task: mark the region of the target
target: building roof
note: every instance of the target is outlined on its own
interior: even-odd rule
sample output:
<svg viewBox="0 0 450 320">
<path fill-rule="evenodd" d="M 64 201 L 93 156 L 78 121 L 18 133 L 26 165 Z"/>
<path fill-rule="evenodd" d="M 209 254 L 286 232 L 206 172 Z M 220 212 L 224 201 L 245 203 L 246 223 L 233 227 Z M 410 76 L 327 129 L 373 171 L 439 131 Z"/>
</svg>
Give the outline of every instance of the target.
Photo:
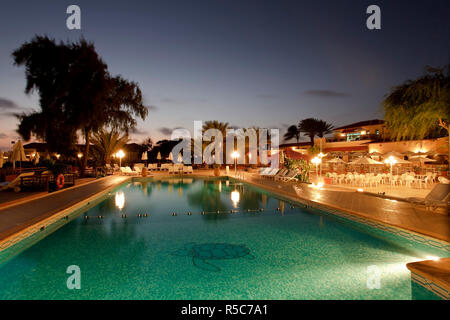
<svg viewBox="0 0 450 320">
<path fill-rule="evenodd" d="M 375 125 L 384 124 L 385 121 L 383 120 L 376 119 L 372 120 L 363 121 L 355 123 L 336 128 L 333 129 L 335 130 L 340 130 L 344 129 L 357 128 L 365 126 Z"/>
<path fill-rule="evenodd" d="M 300 147 L 309 147 L 311 146 L 311 142 L 301 142 L 297 143 L 293 143 L 283 144 L 279 145 L 279 148 L 283 148 Z"/>
</svg>

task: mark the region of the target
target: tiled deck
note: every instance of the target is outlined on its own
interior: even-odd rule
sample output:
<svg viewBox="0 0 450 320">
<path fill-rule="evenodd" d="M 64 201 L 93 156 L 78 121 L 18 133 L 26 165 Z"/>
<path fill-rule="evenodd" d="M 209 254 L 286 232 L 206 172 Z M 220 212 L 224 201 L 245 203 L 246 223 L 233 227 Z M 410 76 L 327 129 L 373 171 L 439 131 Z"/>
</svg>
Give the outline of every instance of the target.
<svg viewBox="0 0 450 320">
<path fill-rule="evenodd" d="M 58 212 L 102 191 L 112 186 L 119 184 L 127 179 L 127 177 L 115 176 L 110 176 L 70 188 L 49 194 L 39 194 L 36 199 L 24 198 L 20 200 L 15 199 L 13 205 L 8 206 L 5 202 L 0 210 L 0 240 L 4 239 L 40 221 L 49 217 Z"/>
</svg>

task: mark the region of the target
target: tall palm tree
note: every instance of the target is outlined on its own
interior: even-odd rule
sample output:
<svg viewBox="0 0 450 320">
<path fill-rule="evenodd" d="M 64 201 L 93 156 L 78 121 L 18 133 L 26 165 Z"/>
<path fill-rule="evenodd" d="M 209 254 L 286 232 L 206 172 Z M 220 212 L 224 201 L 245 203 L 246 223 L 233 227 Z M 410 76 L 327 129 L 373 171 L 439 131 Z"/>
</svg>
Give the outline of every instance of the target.
<svg viewBox="0 0 450 320">
<path fill-rule="evenodd" d="M 333 128 L 333 126 L 325 121 L 314 118 L 309 118 L 305 119 L 300 122 L 298 127 L 300 132 L 304 132 L 303 133 L 310 138 L 311 144 L 312 145 L 314 145 L 314 140 L 315 136 L 317 136 L 321 138 L 325 135 L 332 132 Z"/>
<path fill-rule="evenodd" d="M 207 131 L 209 129 L 216 129 L 220 131 L 225 138 L 226 134 L 226 130 L 230 128 L 229 123 L 227 122 L 220 122 L 216 120 L 212 120 L 214 121 L 206 121 L 203 125 L 202 130 L 203 128 L 203 132 Z"/>
<path fill-rule="evenodd" d="M 113 129 L 110 131 L 105 130 L 107 129 L 102 128 L 98 132 L 94 133 L 91 139 L 93 144 L 93 153 L 96 158 L 100 160 L 106 164 L 110 164 L 111 156 L 121 149 L 129 140 L 128 136 L 127 134 L 121 135 L 117 130 Z"/>
<path fill-rule="evenodd" d="M 222 122 L 215 120 L 211 121 L 206 121 L 203 125 L 202 129 L 203 133 L 208 130 L 211 129 L 215 129 L 219 130 L 222 134 L 223 138 L 222 144 L 223 150 L 223 161 L 225 164 L 226 158 L 226 132 L 230 127 L 228 122 Z M 211 143 L 211 142 L 204 141 L 203 144 L 202 149 L 203 151 L 205 147 Z"/>
<path fill-rule="evenodd" d="M 300 135 L 301 133 L 298 126 L 293 125 L 288 128 L 286 134 L 285 132 L 284 137 L 285 141 L 290 140 L 295 138 L 297 142 L 298 143 L 300 139 Z"/>
</svg>

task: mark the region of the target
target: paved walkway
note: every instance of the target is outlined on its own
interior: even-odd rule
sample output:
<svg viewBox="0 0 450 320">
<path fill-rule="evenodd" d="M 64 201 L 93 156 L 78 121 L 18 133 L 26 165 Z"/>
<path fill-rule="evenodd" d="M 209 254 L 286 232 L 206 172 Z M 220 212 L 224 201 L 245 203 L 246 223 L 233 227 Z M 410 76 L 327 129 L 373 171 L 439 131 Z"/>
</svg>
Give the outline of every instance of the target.
<svg viewBox="0 0 450 320">
<path fill-rule="evenodd" d="M 94 181 L 46 195 L 33 200 L 23 199 L 22 204 L 15 201 L 13 206 L 0 208 L 0 240 L 1 240 L 56 213 L 114 185 L 119 184 L 127 179 L 127 177 L 115 176 L 108 176 Z"/>
<path fill-rule="evenodd" d="M 450 242 L 450 216 L 443 213 L 438 213 L 425 210 L 423 207 L 400 201 L 386 199 L 353 191 L 354 190 L 321 190 L 310 188 L 306 184 L 286 183 L 261 178 L 253 174 L 244 174 L 245 180 L 259 186 L 294 198 L 298 197 L 293 187 L 294 185 L 301 186 L 303 193 L 303 197 L 308 200 L 324 204 L 336 209 L 340 209 L 353 214 L 385 223 Z"/>
</svg>

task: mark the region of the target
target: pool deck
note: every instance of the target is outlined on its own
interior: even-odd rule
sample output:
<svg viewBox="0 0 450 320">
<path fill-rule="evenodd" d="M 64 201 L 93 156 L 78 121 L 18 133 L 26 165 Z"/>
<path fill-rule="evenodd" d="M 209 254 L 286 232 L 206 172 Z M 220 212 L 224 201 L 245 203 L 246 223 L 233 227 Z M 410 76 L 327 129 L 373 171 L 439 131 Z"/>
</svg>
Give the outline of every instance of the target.
<svg viewBox="0 0 450 320">
<path fill-rule="evenodd" d="M 434 292 L 442 298 L 448 300 L 450 299 L 450 258 L 445 258 L 437 261 L 431 260 L 422 261 L 409 263 L 405 266 L 410 270 L 412 281 L 413 281 L 426 288 L 429 290 Z"/>
<path fill-rule="evenodd" d="M 109 188 L 122 183 L 130 177 L 114 176 L 104 178 L 91 180 L 75 186 L 52 193 L 33 193 L 27 197 L 12 200 L 9 204 L 4 202 L 0 208 L 0 242 L 14 234 L 18 233 L 27 228 L 51 216 Z"/>
</svg>

